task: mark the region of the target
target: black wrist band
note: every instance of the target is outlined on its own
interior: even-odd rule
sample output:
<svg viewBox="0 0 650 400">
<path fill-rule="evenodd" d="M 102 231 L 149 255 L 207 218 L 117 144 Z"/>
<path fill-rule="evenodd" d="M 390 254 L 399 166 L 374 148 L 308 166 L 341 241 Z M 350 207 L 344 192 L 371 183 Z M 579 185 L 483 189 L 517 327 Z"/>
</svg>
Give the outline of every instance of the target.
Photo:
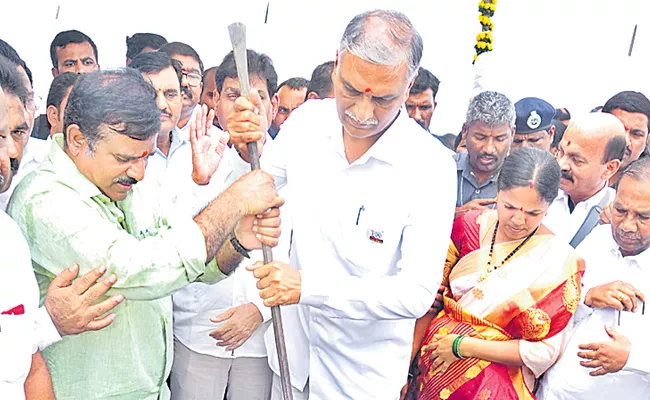
<svg viewBox="0 0 650 400">
<path fill-rule="evenodd" d="M 236 236 L 234 230 L 233 230 L 230 235 L 230 242 L 235 250 L 241 255 L 246 258 L 250 258 L 248 250 L 245 248 L 243 246 L 239 241 Z"/>
</svg>

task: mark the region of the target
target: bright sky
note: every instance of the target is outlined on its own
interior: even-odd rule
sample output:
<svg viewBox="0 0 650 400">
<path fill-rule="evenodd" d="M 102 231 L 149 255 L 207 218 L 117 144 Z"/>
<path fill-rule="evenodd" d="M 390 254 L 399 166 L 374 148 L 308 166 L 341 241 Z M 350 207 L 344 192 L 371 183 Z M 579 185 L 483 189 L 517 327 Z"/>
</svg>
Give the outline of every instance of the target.
<svg viewBox="0 0 650 400">
<path fill-rule="evenodd" d="M 186 42 L 198 51 L 206 67 L 217 65 L 231 48 L 226 26 L 239 20 L 247 25 L 249 47 L 268 54 L 274 61 L 280 81 L 295 76 L 309 78 L 315 65 L 333 59 L 345 26 L 354 15 L 369 9 L 390 8 L 404 12 L 423 36 L 425 49 L 422 65 L 433 72 L 442 82 L 431 130 L 436 133 L 458 132 L 463 122 L 467 103 L 473 93 L 475 69 L 471 63 L 476 34 L 481 30 L 478 20 L 478 0 L 332 0 L 328 1 L 264 0 L 195 2 L 159 1 L 155 3 L 135 0 L 116 0 L 109 2 L 70 0 L 27 2 L 2 2 L 4 20 L 0 27 L 0 37 L 13 45 L 34 73 L 36 93 L 45 98 L 51 82 L 49 44 L 57 32 L 67 29 L 78 29 L 92 37 L 99 49 L 99 62 L 103 69 L 123 66 L 125 61 L 125 37 L 136 32 L 153 32 L 161 34 L 169 40 Z M 542 97 L 557 107 L 568 107 L 573 114 L 587 112 L 621 90 L 638 90 L 650 96 L 650 80 L 646 71 L 650 61 L 650 28 L 640 17 L 649 15 L 650 2 L 646 0 L 499 0 L 494 18 L 494 53 L 479 61 L 484 87 L 505 93 L 514 101 L 527 96 Z M 634 26 L 640 23 L 632 56 L 627 55 Z M 267 3 L 270 3 L 267 25 L 264 21 Z"/>
</svg>

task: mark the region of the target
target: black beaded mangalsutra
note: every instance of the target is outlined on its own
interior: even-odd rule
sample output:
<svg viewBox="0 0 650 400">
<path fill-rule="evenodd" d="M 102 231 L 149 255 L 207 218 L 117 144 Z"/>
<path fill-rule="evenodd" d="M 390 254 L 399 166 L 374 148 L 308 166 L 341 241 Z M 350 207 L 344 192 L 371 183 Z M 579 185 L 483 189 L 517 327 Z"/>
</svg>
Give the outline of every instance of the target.
<svg viewBox="0 0 650 400">
<path fill-rule="evenodd" d="M 499 226 L 499 222 L 497 220 L 491 242 L 487 265 L 487 272 L 481 275 L 479 281 L 482 281 L 486 279 L 488 274 L 496 270 L 502 266 L 524 246 L 537 231 L 539 228 L 539 226 L 530 234 L 512 251 L 501 261 L 500 265 L 492 265 L 492 261 L 495 243 L 497 232 Z"/>
</svg>

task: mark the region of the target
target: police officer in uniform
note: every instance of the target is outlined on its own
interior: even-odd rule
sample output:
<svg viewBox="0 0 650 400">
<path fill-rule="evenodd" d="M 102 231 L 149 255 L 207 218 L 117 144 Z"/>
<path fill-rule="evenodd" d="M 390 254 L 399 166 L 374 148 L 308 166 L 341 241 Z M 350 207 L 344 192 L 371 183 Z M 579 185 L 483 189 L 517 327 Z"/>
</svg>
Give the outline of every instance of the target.
<svg viewBox="0 0 650 400">
<path fill-rule="evenodd" d="M 522 147 L 534 147 L 550 151 L 555 132 L 555 127 L 552 123 L 555 113 L 555 108 L 547 102 L 541 99 L 533 97 L 526 97 L 515 103 L 516 119 L 515 123 L 516 127 L 514 139 L 512 146 L 512 150 Z"/>
</svg>

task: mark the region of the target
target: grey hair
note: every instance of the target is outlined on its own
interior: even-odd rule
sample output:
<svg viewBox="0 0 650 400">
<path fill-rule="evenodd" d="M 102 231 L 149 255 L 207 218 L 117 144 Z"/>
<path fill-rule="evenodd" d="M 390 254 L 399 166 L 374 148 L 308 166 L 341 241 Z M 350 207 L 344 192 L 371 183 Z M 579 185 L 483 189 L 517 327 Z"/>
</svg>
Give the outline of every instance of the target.
<svg viewBox="0 0 650 400">
<path fill-rule="evenodd" d="M 486 91 L 480 93 L 472 99 L 468 107 L 466 118 L 466 127 L 468 128 L 473 122 L 482 122 L 492 127 L 508 123 L 511 129 L 515 129 L 515 124 L 516 114 L 514 105 L 509 98 L 500 93 L 492 91 Z"/>
<path fill-rule="evenodd" d="M 550 152 L 531 147 L 523 147 L 513 151 L 504 161 L 497 182 L 497 187 L 499 191 L 508 190 L 519 187 L 528 187 L 533 186 L 541 198 L 548 204 L 552 203 L 558 194 L 560 184 L 561 170 L 558 163 L 555 158 Z"/>
<path fill-rule="evenodd" d="M 423 51 L 423 40 L 408 18 L 402 13 L 391 10 L 375 10 L 363 13 L 354 17 L 347 26 L 340 43 L 339 53 L 348 52 L 366 61 L 383 66 L 399 66 L 406 61 L 408 66 L 408 81 L 415 77 L 419 68 Z M 386 24 L 386 31 L 373 29 L 375 27 L 371 23 L 371 19 L 379 19 Z"/>
<path fill-rule="evenodd" d="M 619 183 L 624 177 L 628 177 L 640 183 L 650 183 L 650 158 L 644 157 L 630 163 L 623 171 L 619 180 Z"/>
</svg>

